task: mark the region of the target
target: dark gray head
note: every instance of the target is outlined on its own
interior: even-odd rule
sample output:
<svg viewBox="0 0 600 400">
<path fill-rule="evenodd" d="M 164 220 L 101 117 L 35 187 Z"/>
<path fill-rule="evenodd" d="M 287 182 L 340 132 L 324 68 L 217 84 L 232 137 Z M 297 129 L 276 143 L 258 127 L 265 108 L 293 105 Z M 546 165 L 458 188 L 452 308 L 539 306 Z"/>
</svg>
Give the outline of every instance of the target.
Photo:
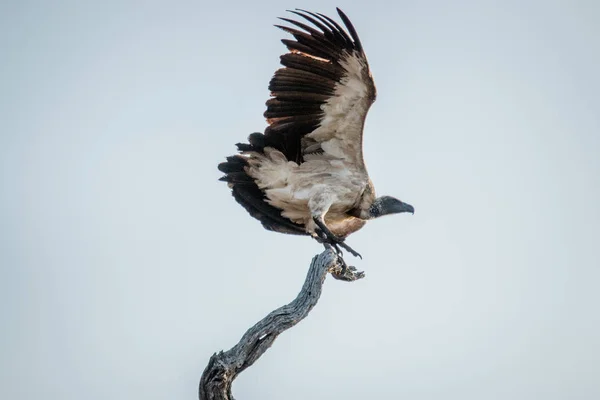
<svg viewBox="0 0 600 400">
<path fill-rule="evenodd" d="M 410 205 L 390 196 L 382 196 L 374 200 L 372 204 L 369 209 L 369 214 L 371 218 L 376 218 L 384 215 L 391 214 L 409 212 L 414 214 L 414 208 Z"/>
</svg>

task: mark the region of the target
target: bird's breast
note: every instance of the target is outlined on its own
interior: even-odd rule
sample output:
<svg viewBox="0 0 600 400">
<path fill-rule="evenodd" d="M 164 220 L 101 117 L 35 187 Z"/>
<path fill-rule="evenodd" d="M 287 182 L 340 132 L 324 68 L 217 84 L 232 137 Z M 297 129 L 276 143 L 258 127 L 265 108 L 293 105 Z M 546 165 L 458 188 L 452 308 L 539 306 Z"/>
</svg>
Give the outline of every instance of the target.
<svg viewBox="0 0 600 400">
<path fill-rule="evenodd" d="M 334 213 L 332 214 L 328 213 L 325 218 L 325 223 L 334 234 L 339 237 L 345 237 L 359 230 L 365 225 L 366 221 L 344 214 L 343 215 Z"/>
</svg>

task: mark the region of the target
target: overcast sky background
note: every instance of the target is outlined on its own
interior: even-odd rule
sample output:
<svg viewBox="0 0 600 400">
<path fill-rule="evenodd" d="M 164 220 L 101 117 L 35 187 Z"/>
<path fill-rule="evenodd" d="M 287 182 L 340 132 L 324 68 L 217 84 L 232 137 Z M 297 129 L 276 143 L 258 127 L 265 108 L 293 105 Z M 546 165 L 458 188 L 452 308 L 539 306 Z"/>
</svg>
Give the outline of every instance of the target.
<svg viewBox="0 0 600 400">
<path fill-rule="evenodd" d="M 378 88 L 378 99 L 367 118 L 365 156 L 378 193 L 394 195 L 415 206 L 417 214 L 388 217 L 372 222 L 348 240 L 365 260 L 347 259 L 367 274 L 364 280 L 350 284 L 327 279 L 323 296 L 308 318 L 278 338 L 271 350 L 236 380 L 233 390 L 237 399 L 363 399 L 368 398 L 435 399 L 600 399 L 600 77 L 600 4 L 596 1 L 400 1 L 396 2 L 266 1 L 255 2 L 145 1 L 5 1 L 0 7 L 0 310 L 1 316 L 0 399 L 194 399 L 200 376 L 212 352 L 232 347 L 249 327 L 273 309 L 293 299 L 302 285 L 311 257 L 322 249 L 315 241 L 267 232 L 233 200 L 216 167 L 250 132 L 263 130 L 268 81 L 277 67 L 285 34 L 272 26 L 287 8 L 301 7 L 335 16 L 335 5 L 345 9 L 361 36 Z"/>
</svg>

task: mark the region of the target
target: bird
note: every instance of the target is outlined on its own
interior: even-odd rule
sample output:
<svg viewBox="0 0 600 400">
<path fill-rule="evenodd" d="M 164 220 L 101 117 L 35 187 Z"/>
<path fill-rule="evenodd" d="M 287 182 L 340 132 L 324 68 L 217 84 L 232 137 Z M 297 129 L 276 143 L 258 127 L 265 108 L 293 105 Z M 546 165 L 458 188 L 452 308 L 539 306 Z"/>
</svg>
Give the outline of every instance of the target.
<svg viewBox="0 0 600 400">
<path fill-rule="evenodd" d="M 264 131 L 250 134 L 246 143 L 236 143 L 238 153 L 229 157 L 217 167 L 224 175 L 219 179 L 227 183 L 235 200 L 268 230 L 286 234 L 311 236 L 327 248 L 333 248 L 341 261 L 344 271 L 347 266 L 343 258 L 343 249 L 357 257 L 363 257 L 346 243 L 346 238 L 363 227 L 367 221 L 391 214 L 414 212 L 414 207 L 391 196 L 377 196 L 363 157 L 363 132 L 366 116 L 376 97 L 376 88 L 362 44 L 352 23 L 343 11 L 337 8 L 337 12 L 346 29 L 333 19 L 323 14 L 299 9 L 287 10 L 297 18 L 278 18 L 290 25 L 274 25 L 294 37 L 281 40 L 289 51 L 280 57 L 281 68 L 276 71 L 269 83 L 270 97 L 266 103 L 265 119 L 268 125 Z"/>
</svg>

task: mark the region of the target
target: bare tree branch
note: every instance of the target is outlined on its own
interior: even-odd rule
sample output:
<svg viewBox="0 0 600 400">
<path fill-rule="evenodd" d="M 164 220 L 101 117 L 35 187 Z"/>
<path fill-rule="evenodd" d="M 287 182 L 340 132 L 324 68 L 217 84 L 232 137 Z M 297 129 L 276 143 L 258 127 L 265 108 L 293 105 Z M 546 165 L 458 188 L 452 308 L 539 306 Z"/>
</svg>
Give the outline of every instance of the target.
<svg viewBox="0 0 600 400">
<path fill-rule="evenodd" d="M 273 343 L 279 334 L 292 327 L 305 318 L 317 302 L 321 294 L 324 280 L 329 271 L 336 280 L 353 281 L 364 277 L 364 273 L 350 267 L 343 272 L 334 250 L 328 249 L 313 258 L 304 284 L 298 296 L 290 303 L 275 310 L 248 330 L 234 347 L 225 352 L 215 353 L 211 358 L 201 377 L 199 387 L 199 400 L 234 400 L 231 391 L 232 383 L 239 373 L 252 365 Z"/>
</svg>

